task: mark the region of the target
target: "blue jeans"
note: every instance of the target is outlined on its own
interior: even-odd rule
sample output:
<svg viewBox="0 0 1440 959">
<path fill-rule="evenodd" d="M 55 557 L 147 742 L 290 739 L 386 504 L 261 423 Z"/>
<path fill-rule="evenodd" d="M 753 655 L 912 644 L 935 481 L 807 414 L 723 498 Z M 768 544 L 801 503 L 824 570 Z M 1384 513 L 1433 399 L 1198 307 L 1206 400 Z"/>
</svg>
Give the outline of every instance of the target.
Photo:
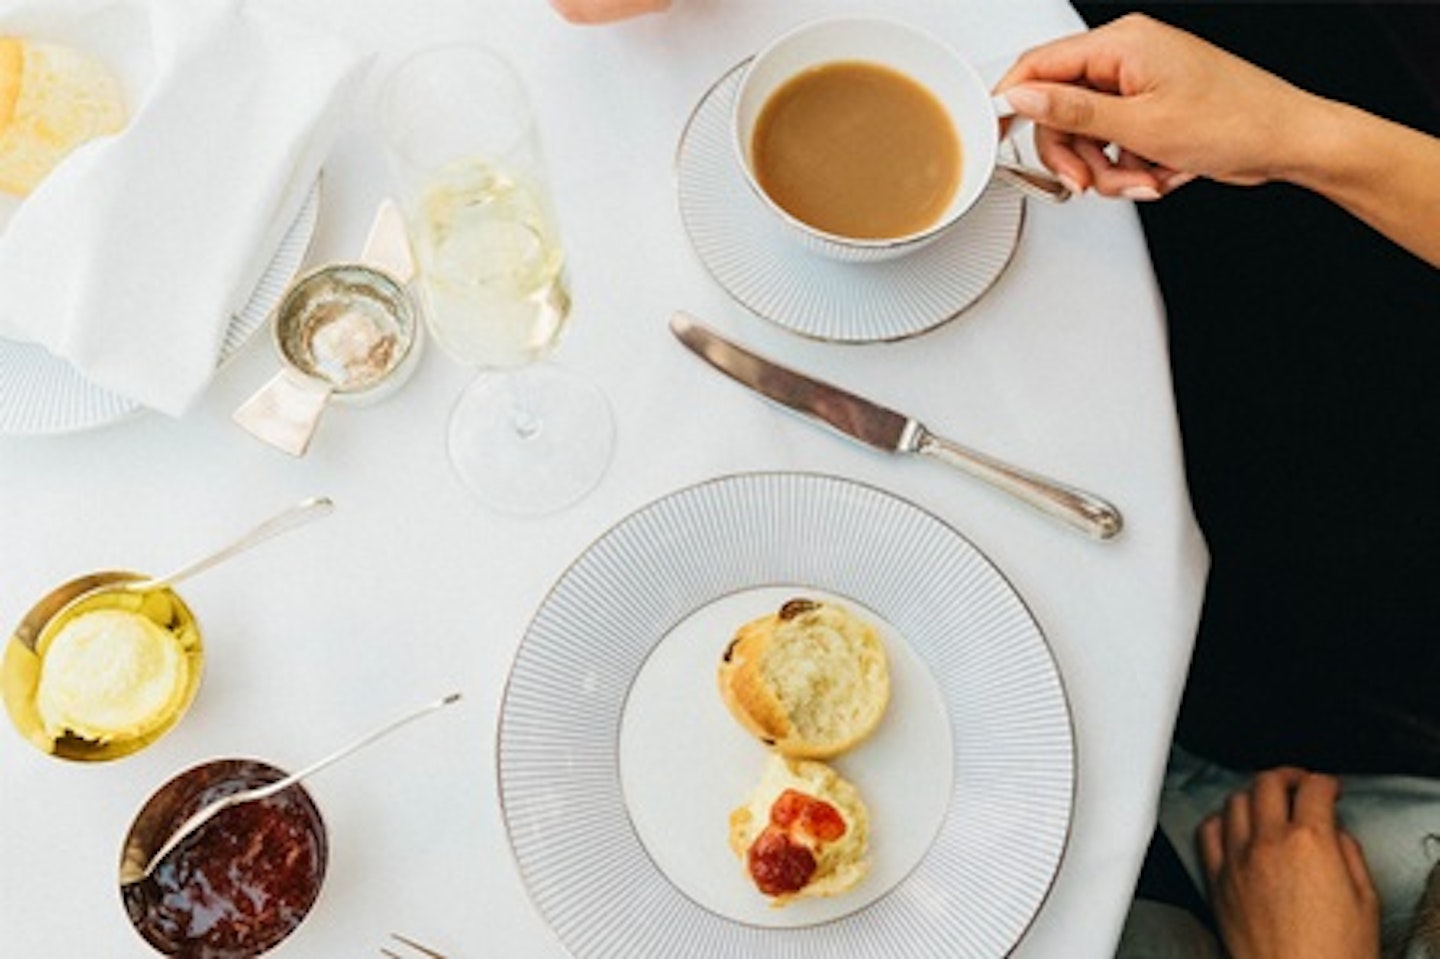
<svg viewBox="0 0 1440 959">
<path fill-rule="evenodd" d="M 1336 809 L 1341 823 L 1360 843 L 1381 903 L 1381 933 L 1386 955 L 1400 955 L 1431 870 L 1440 855 L 1440 781 L 1409 776 L 1342 776 L 1342 793 Z M 1248 787 L 1251 775 L 1221 767 L 1173 747 L 1160 801 L 1159 825 L 1199 890 L 1206 887 L 1194 840 L 1196 828 L 1205 817 L 1221 808 L 1228 793 Z M 1224 954 L 1207 929 L 1182 910 L 1140 900 L 1129 915 L 1116 959 L 1218 959 Z"/>
</svg>

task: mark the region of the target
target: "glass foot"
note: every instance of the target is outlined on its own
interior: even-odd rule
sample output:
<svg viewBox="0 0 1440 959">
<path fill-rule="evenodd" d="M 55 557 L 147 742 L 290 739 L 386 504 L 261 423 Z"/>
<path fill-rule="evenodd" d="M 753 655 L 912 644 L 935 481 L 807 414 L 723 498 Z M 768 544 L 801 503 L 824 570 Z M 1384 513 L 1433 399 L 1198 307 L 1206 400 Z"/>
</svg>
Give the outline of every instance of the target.
<svg viewBox="0 0 1440 959">
<path fill-rule="evenodd" d="M 513 370 L 486 372 L 464 391 L 451 414 L 447 444 L 452 465 L 466 485 L 486 507 L 508 514 L 534 516 L 556 512 L 575 503 L 596 486 L 608 466 L 613 447 L 614 425 L 609 402 L 595 383 L 547 362 Z"/>
</svg>

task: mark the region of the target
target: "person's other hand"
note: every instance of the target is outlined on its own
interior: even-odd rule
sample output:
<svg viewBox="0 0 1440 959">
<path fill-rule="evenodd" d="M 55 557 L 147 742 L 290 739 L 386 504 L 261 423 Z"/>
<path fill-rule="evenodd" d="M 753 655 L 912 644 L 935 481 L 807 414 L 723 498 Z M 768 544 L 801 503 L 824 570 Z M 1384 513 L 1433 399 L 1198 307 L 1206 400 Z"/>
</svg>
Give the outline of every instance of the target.
<svg viewBox="0 0 1440 959">
<path fill-rule="evenodd" d="M 1077 190 L 1093 186 L 1101 194 L 1151 200 L 1199 175 L 1234 184 L 1254 184 L 1278 177 L 1296 147 L 1297 121 L 1316 98 L 1283 80 L 1188 33 L 1134 13 L 1089 32 L 1057 40 L 1025 52 L 996 86 L 1019 114 L 1036 122 L 1036 145 L 1042 161 Z"/>
<path fill-rule="evenodd" d="M 1233 959 L 1376 959 L 1379 955 L 1379 903 L 1358 842 L 1337 825 L 1335 805 L 1340 789 L 1337 779 L 1288 767 L 1259 773 L 1249 789 L 1229 795 L 1222 813 L 1213 814 L 1200 824 L 1197 838 L 1213 905 L 1225 946 Z"/>
<path fill-rule="evenodd" d="M 670 5 L 670 0 L 550 0 L 551 5 L 569 22 L 584 24 L 599 24 L 666 10 Z"/>
</svg>

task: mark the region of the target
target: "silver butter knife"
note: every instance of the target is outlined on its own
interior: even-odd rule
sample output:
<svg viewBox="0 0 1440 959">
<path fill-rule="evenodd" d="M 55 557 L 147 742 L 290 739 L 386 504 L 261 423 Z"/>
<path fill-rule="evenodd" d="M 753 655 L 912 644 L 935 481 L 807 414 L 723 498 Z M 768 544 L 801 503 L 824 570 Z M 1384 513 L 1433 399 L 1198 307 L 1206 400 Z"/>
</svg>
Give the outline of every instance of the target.
<svg viewBox="0 0 1440 959">
<path fill-rule="evenodd" d="M 920 453 L 949 464 L 1098 540 L 1109 540 L 1119 534 L 1124 524 L 1120 512 L 1104 499 L 1016 467 L 933 434 L 918 421 L 859 396 L 770 361 L 723 338 L 684 311 L 677 311 L 671 318 L 670 329 L 683 344 L 715 368 L 763 396 L 871 446 L 892 453 Z"/>
</svg>

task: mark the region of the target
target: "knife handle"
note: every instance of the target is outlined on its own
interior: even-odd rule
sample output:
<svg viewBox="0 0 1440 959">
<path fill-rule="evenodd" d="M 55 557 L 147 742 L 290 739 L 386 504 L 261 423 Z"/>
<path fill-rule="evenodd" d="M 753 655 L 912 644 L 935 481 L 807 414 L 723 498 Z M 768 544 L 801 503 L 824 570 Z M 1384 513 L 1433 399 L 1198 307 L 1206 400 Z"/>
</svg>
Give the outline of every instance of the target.
<svg viewBox="0 0 1440 959">
<path fill-rule="evenodd" d="M 1119 534 L 1123 527 L 1123 519 L 1117 508 L 1099 497 L 1029 472 L 935 435 L 921 427 L 915 441 L 915 450 L 961 470 L 1068 524 L 1095 539 L 1108 540 Z"/>
</svg>

